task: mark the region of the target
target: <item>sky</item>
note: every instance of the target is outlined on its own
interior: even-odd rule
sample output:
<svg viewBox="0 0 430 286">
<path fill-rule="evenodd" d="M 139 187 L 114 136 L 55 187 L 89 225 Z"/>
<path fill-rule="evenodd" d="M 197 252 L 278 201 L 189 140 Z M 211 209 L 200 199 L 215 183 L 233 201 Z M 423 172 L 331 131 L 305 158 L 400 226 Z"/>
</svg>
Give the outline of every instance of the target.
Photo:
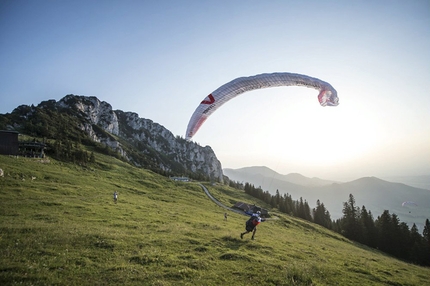
<svg viewBox="0 0 430 286">
<path fill-rule="evenodd" d="M 59 100 L 68 94 L 94 96 L 111 104 L 114 110 L 130 111 L 162 125 L 175 135 L 184 137 L 188 121 L 200 102 L 218 87 L 236 78 L 264 73 L 289 72 L 307 75 L 328 82 L 337 90 L 340 104 L 336 107 L 321 107 L 317 99 L 318 91 L 302 87 L 281 87 L 247 92 L 231 100 L 211 115 L 192 139 L 199 144 L 211 147 L 224 168 L 238 168 L 252 166 L 266 166 L 282 174 L 299 173 L 304 176 L 343 181 L 353 180 L 362 177 L 415 176 L 430 175 L 430 4 L 428 0 L 399 1 L 395 0 L 364 1 L 234 1 L 135 1 L 1 0 L 0 5 L 0 113 L 9 113 L 20 105 L 36 105 L 45 100 Z"/>
</svg>

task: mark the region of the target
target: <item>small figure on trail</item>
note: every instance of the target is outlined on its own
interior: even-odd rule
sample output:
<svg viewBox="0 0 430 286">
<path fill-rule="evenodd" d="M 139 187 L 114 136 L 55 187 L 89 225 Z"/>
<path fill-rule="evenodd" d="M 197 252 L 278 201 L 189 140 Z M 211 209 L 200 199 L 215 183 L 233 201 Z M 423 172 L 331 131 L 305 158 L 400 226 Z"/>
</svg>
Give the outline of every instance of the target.
<svg viewBox="0 0 430 286">
<path fill-rule="evenodd" d="M 118 193 L 115 191 L 113 195 L 115 205 L 117 203 L 118 197 Z"/>
<path fill-rule="evenodd" d="M 224 220 L 227 220 L 227 215 L 228 217 L 227 213 L 224 213 Z"/>
<path fill-rule="evenodd" d="M 243 235 L 248 234 L 246 233 L 252 232 L 252 238 L 250 239 L 254 240 L 255 234 L 257 229 L 256 227 L 262 220 L 260 216 L 262 212 L 258 211 L 257 212 L 252 214 L 250 219 L 246 222 L 245 227 L 246 231 L 240 234 L 241 239 L 243 239 Z"/>
</svg>

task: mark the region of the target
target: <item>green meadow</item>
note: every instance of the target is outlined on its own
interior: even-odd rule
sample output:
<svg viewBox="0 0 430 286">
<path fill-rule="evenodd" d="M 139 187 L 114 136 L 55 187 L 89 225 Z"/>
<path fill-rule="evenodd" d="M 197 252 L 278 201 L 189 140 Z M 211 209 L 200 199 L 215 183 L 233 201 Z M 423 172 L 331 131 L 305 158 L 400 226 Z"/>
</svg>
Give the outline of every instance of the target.
<svg viewBox="0 0 430 286">
<path fill-rule="evenodd" d="M 227 210 L 228 219 L 224 220 L 225 209 L 212 202 L 196 182 L 176 182 L 147 170 L 136 168 L 112 157 L 96 154 L 96 163 L 86 167 L 58 161 L 0 156 L 0 167 L 4 172 L 4 177 L 0 177 L 0 285 L 430 285 L 430 269 L 403 262 L 378 251 L 350 241 L 335 233 L 303 220 L 280 214 L 274 209 L 269 209 L 273 218 L 259 225 L 255 241 L 249 234 L 240 239 L 247 217 Z M 214 197 L 227 206 L 242 201 L 268 207 L 241 191 L 225 186 L 202 182 Z M 117 204 L 113 200 L 114 190 L 119 194 Z"/>
</svg>

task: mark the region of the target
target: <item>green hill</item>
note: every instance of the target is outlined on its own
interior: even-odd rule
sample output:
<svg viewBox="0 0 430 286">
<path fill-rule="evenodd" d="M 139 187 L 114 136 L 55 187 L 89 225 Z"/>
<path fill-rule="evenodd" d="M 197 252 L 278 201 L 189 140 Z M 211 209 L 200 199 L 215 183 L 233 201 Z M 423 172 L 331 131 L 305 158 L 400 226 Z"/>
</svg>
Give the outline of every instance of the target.
<svg viewBox="0 0 430 286">
<path fill-rule="evenodd" d="M 249 235 L 240 240 L 239 234 L 243 231 L 246 217 L 229 211 L 228 221 L 224 220 L 224 209 L 213 203 L 196 183 L 176 182 L 150 171 L 133 167 L 115 158 L 96 153 L 96 163 L 86 167 L 49 159 L 34 159 L 0 156 L 0 166 L 5 176 L 0 178 L 0 285 L 259 285 L 429 285 L 430 269 L 402 262 L 377 251 L 350 241 L 335 233 L 305 221 L 271 212 L 277 218 L 260 224 L 254 241 Z M 225 186 L 205 184 L 214 197 L 229 207 L 239 200 L 266 206 L 240 191 Z M 113 191 L 120 193 L 118 203 L 113 202 Z"/>
</svg>

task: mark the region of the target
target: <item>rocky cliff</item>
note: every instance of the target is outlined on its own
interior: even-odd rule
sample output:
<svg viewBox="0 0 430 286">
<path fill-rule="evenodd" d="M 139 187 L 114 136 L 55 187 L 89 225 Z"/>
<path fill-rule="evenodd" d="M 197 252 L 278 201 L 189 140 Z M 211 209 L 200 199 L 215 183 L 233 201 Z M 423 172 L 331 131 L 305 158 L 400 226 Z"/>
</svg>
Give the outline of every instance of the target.
<svg viewBox="0 0 430 286">
<path fill-rule="evenodd" d="M 51 100 L 43 102 L 36 107 L 20 106 L 15 110 L 25 114 L 21 119 L 38 113 L 37 108 L 63 114 L 71 114 L 79 128 L 92 140 L 106 145 L 130 162 L 138 166 L 149 161 L 151 165 L 170 174 L 181 175 L 186 175 L 191 173 L 198 174 L 215 181 L 223 182 L 222 166 L 210 146 L 202 147 L 196 143 L 187 141 L 179 136 L 175 137 L 168 129 L 148 119 L 140 118 L 137 113 L 118 110 L 113 110 L 111 105 L 94 97 L 67 95 L 59 101 Z M 14 127 L 20 124 L 13 123 Z"/>
</svg>

